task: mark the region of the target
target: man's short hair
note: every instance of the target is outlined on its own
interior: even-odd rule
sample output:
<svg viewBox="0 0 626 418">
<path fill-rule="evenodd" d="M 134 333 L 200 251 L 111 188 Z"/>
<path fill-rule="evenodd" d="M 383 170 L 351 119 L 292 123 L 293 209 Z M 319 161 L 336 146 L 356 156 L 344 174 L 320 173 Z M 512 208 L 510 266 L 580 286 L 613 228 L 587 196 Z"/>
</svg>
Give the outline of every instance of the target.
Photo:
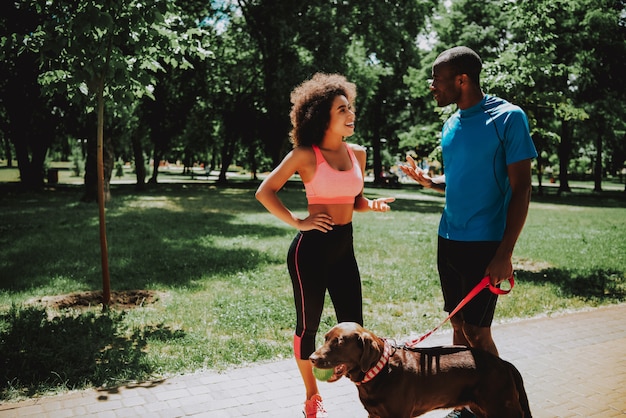
<svg viewBox="0 0 626 418">
<path fill-rule="evenodd" d="M 449 66 L 455 75 L 466 74 L 476 85 L 480 86 L 480 73 L 482 69 L 482 61 L 480 57 L 476 52 L 469 48 L 464 46 L 457 46 L 444 51 L 436 59 L 433 65 L 445 64 Z"/>
</svg>

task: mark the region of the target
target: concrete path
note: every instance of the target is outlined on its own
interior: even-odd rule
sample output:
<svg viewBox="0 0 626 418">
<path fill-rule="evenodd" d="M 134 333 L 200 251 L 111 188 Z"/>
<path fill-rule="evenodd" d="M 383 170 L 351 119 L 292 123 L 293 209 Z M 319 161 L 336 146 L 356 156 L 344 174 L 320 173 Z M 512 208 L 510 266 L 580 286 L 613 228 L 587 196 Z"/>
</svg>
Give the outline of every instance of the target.
<svg viewBox="0 0 626 418">
<path fill-rule="evenodd" d="M 523 377 L 533 413 L 535 418 L 572 417 L 626 417 L 626 303 L 587 311 L 493 325 L 493 335 L 502 357 L 516 365 Z M 206 372 L 169 378 L 165 380 L 125 386 L 112 390 L 88 390 L 0 405 L 0 418 L 31 418 L 94 417 L 104 418 L 145 417 L 173 418 L 179 417 L 218 418 L 244 417 L 302 418 L 303 388 L 294 360 L 284 360 L 235 369 L 225 373 Z M 367 414 L 359 402 L 355 386 L 345 378 L 333 383 L 320 383 L 320 389 L 330 418 L 366 418 Z M 448 331 L 431 336 L 419 345 L 426 346 L 449 344 L 452 338 Z M 423 416 L 429 418 L 444 417 L 448 411 L 439 409 Z"/>
</svg>

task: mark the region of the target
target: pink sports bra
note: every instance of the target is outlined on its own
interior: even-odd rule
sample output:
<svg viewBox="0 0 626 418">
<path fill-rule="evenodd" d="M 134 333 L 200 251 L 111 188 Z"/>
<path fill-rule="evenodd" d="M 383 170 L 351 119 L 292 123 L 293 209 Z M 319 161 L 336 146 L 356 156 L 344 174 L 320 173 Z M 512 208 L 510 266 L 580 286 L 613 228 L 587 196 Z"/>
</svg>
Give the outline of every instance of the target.
<svg viewBox="0 0 626 418">
<path fill-rule="evenodd" d="M 345 144 L 351 159 L 352 167 L 350 170 L 340 171 L 333 168 L 328 164 L 318 146 L 314 144 L 312 147 L 315 153 L 317 163 L 315 172 L 311 181 L 304 183 L 307 199 L 309 204 L 353 204 L 356 196 L 362 191 L 363 185 L 363 178 L 361 169 L 352 149 L 348 144 Z"/>
</svg>

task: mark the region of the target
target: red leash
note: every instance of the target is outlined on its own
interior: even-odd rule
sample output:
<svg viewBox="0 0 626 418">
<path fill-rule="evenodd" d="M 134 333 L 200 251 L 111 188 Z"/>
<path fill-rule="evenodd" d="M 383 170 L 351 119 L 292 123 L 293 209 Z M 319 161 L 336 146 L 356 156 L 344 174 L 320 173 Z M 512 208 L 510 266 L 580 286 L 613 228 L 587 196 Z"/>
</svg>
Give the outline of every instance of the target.
<svg viewBox="0 0 626 418">
<path fill-rule="evenodd" d="M 449 316 L 436 327 L 424 335 L 410 342 L 405 344 L 405 347 L 412 347 L 420 343 L 431 335 L 453 316 L 464 306 L 479 293 L 485 288 L 488 287 L 491 292 L 498 295 L 504 295 L 509 293 L 514 288 L 514 277 L 510 277 L 508 280 L 510 284 L 510 289 L 506 290 L 501 289 L 492 285 L 491 285 L 489 276 L 485 276 L 468 294 L 465 298 L 463 298 L 454 310 L 449 315 Z"/>
</svg>

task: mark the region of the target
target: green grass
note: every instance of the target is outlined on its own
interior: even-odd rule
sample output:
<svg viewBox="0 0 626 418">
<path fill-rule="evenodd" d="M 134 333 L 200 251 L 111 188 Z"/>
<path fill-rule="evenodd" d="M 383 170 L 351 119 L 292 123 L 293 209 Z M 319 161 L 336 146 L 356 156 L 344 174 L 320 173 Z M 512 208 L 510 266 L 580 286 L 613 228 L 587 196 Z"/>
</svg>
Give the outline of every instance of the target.
<svg viewBox="0 0 626 418">
<path fill-rule="evenodd" d="M 83 189 L 67 185 L 37 193 L 19 193 L 5 184 L 0 193 L 0 400 L 12 400 L 58 391 L 95 386 L 105 386 L 206 369 L 219 370 L 250 363 L 290 357 L 294 320 L 292 291 L 285 264 L 286 252 L 295 231 L 270 215 L 254 200 L 255 183 L 235 182 L 227 189 L 208 184 L 160 184 L 141 194 L 133 193 L 133 186 L 115 185 L 106 214 L 112 290 L 147 289 L 162 292 L 157 303 L 125 311 L 75 310 L 53 312 L 27 302 L 34 298 L 102 288 L 97 206 L 78 202 Z M 507 321 L 623 302 L 626 296 L 626 200 L 620 191 L 596 195 L 584 190 L 558 198 L 550 189 L 544 197 L 533 197 L 528 220 L 515 252 L 517 285 L 511 294 L 500 298 L 495 321 Z M 409 187 L 398 189 L 366 188 L 367 196 L 396 196 L 391 213 L 355 213 L 355 247 L 363 281 L 365 325 L 379 334 L 400 340 L 427 332 L 445 318 L 435 264 L 437 225 L 443 203 L 442 196 Z M 296 185 L 290 185 L 280 194 L 288 206 L 303 214 L 306 209 L 303 191 Z M 331 304 L 327 301 L 320 335 L 335 322 Z"/>
</svg>

